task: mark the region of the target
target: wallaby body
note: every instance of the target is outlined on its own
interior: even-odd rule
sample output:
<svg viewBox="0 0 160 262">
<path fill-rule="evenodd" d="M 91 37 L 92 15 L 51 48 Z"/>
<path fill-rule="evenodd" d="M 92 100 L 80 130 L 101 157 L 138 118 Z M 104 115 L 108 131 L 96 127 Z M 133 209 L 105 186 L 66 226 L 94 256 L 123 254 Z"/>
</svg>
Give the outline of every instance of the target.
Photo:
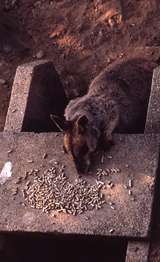
<svg viewBox="0 0 160 262">
<path fill-rule="evenodd" d="M 77 168 L 85 171 L 89 166 L 91 153 L 95 151 L 100 141 L 103 141 L 103 144 L 108 145 L 112 140 L 112 136 L 113 132 L 130 133 L 143 132 L 148 102 L 150 91 L 152 72 L 136 64 L 136 61 L 128 61 L 128 62 L 120 64 L 114 67 L 107 69 L 98 75 L 90 84 L 87 94 L 83 96 L 70 101 L 65 111 L 65 118 L 70 124 L 64 136 L 64 146 L 66 150 L 71 152 L 76 164 Z"/>
</svg>

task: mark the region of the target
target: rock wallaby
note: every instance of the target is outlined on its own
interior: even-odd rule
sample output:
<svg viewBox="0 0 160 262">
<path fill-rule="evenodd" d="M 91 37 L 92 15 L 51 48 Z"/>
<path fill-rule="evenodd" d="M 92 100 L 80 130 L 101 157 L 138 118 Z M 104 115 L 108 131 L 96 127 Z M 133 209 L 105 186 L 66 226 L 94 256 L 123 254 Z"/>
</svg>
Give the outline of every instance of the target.
<svg viewBox="0 0 160 262">
<path fill-rule="evenodd" d="M 145 66 L 144 62 L 137 59 L 121 63 L 105 70 L 98 75 L 90 84 L 87 94 L 70 101 L 65 110 L 66 128 L 64 135 L 64 150 L 71 154 L 76 165 L 77 169 L 80 173 L 86 173 L 90 166 L 92 153 L 95 152 L 99 145 L 107 147 L 112 143 L 112 136 L 113 132 L 124 133 L 139 133 L 143 132 L 144 128 L 150 91 L 152 75 L 152 70 L 150 70 Z"/>
</svg>

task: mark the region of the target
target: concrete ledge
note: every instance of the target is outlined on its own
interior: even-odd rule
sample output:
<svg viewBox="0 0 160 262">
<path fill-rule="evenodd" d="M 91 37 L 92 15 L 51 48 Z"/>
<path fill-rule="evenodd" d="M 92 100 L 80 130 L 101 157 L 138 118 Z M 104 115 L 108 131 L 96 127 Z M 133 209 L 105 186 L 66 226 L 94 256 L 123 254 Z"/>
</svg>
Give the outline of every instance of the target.
<svg viewBox="0 0 160 262">
<path fill-rule="evenodd" d="M 115 144 L 107 154 L 103 158 L 103 163 L 101 163 L 101 154 L 96 154 L 92 174 L 83 178 L 93 184 L 96 183 L 97 178 L 96 173 L 97 168 L 108 169 L 118 168 L 120 172 L 111 172 L 105 178 L 106 188 L 104 192 L 106 203 L 102 209 L 89 211 L 76 217 L 68 214 L 59 213 L 56 218 L 50 214 L 46 214 L 39 210 L 35 210 L 29 206 L 23 206 L 24 199 L 22 193 L 23 183 L 17 184 L 16 181 L 21 177 L 22 181 L 26 172 L 34 168 L 44 169 L 52 166 L 54 160 L 61 162 L 66 166 L 66 175 L 75 179 L 75 171 L 72 167 L 72 163 L 65 154 L 62 153 L 62 137 L 60 134 L 46 133 L 41 134 L 25 133 L 14 134 L 5 132 L 0 134 L 0 171 L 7 161 L 11 161 L 13 168 L 13 175 L 5 184 L 0 186 L 0 210 L 3 210 L 0 217 L 0 231 L 54 232 L 70 234 L 78 234 L 99 235 L 125 237 L 148 238 L 150 234 L 152 209 L 154 194 L 155 181 L 158 164 L 158 146 L 157 137 L 152 136 L 134 135 L 127 135 L 115 136 Z M 107 187 L 111 180 L 114 187 Z M 47 158 L 43 159 L 44 152 L 48 154 Z M 114 208 L 111 208 L 110 202 L 114 203 Z M 131 187 L 129 180 L 132 179 L 133 184 Z M 18 193 L 12 196 L 13 191 Z"/>
<path fill-rule="evenodd" d="M 19 132 L 23 131 L 36 132 L 53 131 L 57 131 L 57 129 L 49 118 L 51 113 L 59 116 L 63 116 L 64 109 L 67 103 L 67 100 L 65 95 L 64 90 L 52 62 L 44 60 L 38 61 L 22 65 L 18 67 L 16 73 L 12 89 L 11 97 L 8 111 L 5 124 L 4 131 L 10 131 Z"/>
</svg>

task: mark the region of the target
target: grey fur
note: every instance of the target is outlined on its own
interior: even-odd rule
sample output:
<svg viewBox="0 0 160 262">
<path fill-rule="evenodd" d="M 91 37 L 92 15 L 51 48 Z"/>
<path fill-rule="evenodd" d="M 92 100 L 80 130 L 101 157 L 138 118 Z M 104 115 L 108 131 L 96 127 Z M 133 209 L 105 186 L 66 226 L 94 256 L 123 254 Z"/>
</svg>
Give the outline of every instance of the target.
<svg viewBox="0 0 160 262">
<path fill-rule="evenodd" d="M 131 60 L 133 61 L 128 61 L 109 68 L 100 73 L 91 83 L 87 94 L 83 96 L 70 101 L 65 111 L 65 119 L 71 121 L 76 121 L 78 117 L 85 115 L 89 120 L 90 125 L 104 134 L 109 141 L 113 132 L 115 131 L 122 133 L 143 132 L 143 128 L 144 124 L 147 107 L 150 91 L 151 80 L 152 72 L 144 67 L 143 62 L 141 63 L 137 60 Z"/>
</svg>

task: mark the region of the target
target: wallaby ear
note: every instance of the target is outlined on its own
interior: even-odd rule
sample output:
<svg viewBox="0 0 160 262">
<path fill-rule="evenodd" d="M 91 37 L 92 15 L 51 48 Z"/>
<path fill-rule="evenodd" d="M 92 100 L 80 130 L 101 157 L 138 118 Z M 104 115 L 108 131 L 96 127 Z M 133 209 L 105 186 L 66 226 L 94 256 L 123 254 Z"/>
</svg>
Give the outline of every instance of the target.
<svg viewBox="0 0 160 262">
<path fill-rule="evenodd" d="M 86 130 L 88 126 L 88 119 L 85 115 L 80 117 L 79 117 L 76 123 L 77 125 L 77 126 L 79 133 L 83 134 Z"/>
<path fill-rule="evenodd" d="M 64 117 L 60 117 L 52 114 L 50 114 L 50 118 L 58 129 L 63 132 L 64 131 L 69 130 L 71 128 L 72 122 L 70 121 L 65 120 Z"/>
</svg>

